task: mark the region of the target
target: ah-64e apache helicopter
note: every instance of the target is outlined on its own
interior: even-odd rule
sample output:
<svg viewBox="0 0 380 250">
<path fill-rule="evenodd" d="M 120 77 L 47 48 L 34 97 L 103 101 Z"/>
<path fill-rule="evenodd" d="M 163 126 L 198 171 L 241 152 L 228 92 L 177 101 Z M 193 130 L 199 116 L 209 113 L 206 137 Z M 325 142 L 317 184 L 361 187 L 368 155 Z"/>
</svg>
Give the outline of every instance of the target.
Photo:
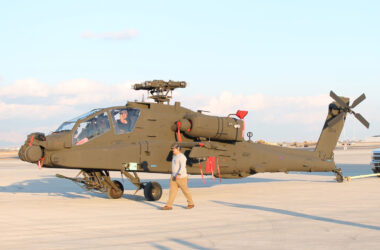
<svg viewBox="0 0 380 250">
<path fill-rule="evenodd" d="M 339 97 L 331 91 L 330 95 L 336 101 L 329 105 L 327 118 L 317 145 L 314 151 L 308 151 L 261 144 L 251 141 L 252 133 L 249 133 L 249 141 L 244 140 L 244 118 L 248 112 L 239 111 L 234 115 L 220 117 L 205 115 L 201 111 L 195 112 L 185 108 L 178 102 L 173 105 L 169 104 L 174 89 L 186 87 L 186 82 L 163 81 L 157 80 L 133 85 L 134 90 L 147 90 L 154 102 L 129 102 L 124 106 L 97 109 L 64 123 L 53 133 L 46 136 L 41 133 L 31 133 L 24 144 L 20 149 L 19 156 L 21 160 L 37 164 L 46 168 L 80 169 L 80 172 L 76 178 L 69 178 L 58 174 L 57 177 L 69 179 L 79 184 L 89 191 L 105 193 L 112 199 L 122 198 L 124 187 L 120 182 L 111 180 L 109 171 L 118 171 L 127 177 L 139 190 L 144 189 L 144 197 L 150 201 L 160 200 L 163 190 L 158 182 L 143 183 L 138 176 L 137 172 L 162 173 L 170 173 L 172 155 L 170 148 L 173 143 L 179 143 L 188 159 L 187 164 L 188 173 L 194 175 L 206 173 L 223 178 L 243 178 L 257 173 L 298 171 L 313 172 L 334 172 L 339 183 L 343 181 L 342 171 L 335 166 L 333 153 L 344 125 L 347 113 L 353 114 L 364 126 L 369 127 L 369 123 L 359 114 L 351 110 L 366 98 L 364 93 L 349 106 L 349 98 Z M 216 158 L 218 171 L 214 171 Z M 214 164 L 210 170 L 210 161 Z"/>
</svg>

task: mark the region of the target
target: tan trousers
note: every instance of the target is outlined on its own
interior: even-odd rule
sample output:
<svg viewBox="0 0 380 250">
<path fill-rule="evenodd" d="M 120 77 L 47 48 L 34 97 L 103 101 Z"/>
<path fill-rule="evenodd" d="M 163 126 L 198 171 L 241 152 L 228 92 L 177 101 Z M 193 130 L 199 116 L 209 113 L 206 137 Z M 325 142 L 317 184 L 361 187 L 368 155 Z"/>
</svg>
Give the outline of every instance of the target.
<svg viewBox="0 0 380 250">
<path fill-rule="evenodd" d="M 189 205 L 194 205 L 190 191 L 188 187 L 188 177 L 182 178 L 177 177 L 176 181 L 172 181 L 174 180 L 170 179 L 170 184 L 169 199 L 166 205 L 170 207 L 172 207 L 178 191 L 178 188 L 180 188 L 185 196 Z"/>
</svg>

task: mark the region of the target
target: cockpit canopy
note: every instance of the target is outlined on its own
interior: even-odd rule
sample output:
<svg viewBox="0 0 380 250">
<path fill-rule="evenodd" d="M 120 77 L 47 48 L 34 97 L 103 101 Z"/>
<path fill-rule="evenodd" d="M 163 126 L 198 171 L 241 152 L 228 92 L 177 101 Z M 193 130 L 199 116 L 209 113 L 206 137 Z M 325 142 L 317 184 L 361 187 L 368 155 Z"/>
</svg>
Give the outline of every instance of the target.
<svg viewBox="0 0 380 250">
<path fill-rule="evenodd" d="M 107 112 L 102 112 L 104 113 L 97 114 L 96 116 L 86 120 L 80 123 L 78 127 L 76 129 L 73 136 L 73 145 L 80 145 L 84 144 L 90 140 L 94 138 L 104 134 L 109 131 L 111 129 L 109 120 Z"/>
<path fill-rule="evenodd" d="M 127 133 L 131 133 L 134 129 L 138 119 L 140 115 L 140 110 L 131 108 L 110 108 L 108 109 L 95 109 L 87 113 L 68 121 L 64 122 L 54 133 L 58 133 L 66 131 L 71 131 L 74 129 L 72 141 L 74 145 L 80 145 L 84 144 L 92 139 L 104 134 L 109 131 L 113 128 L 115 134 L 119 135 Z"/>
<path fill-rule="evenodd" d="M 77 122 L 78 120 L 82 120 L 87 118 L 87 117 L 91 116 L 96 113 L 100 111 L 102 109 L 95 109 L 82 115 L 65 122 L 55 131 L 57 133 L 67 131 L 71 131 Z"/>
</svg>

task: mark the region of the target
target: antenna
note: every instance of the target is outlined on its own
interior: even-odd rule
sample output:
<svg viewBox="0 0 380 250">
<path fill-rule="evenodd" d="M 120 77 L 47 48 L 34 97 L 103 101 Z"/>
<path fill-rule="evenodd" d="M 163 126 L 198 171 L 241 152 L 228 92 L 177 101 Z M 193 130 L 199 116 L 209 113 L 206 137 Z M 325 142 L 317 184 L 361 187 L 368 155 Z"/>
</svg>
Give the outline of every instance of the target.
<svg viewBox="0 0 380 250">
<path fill-rule="evenodd" d="M 186 88 L 187 84 L 186 82 L 182 81 L 175 81 L 169 80 L 168 82 L 161 80 L 154 80 L 152 81 L 146 81 L 142 83 L 138 84 L 134 84 L 133 87 L 134 90 L 147 90 L 148 92 L 148 98 L 152 99 L 157 103 L 165 103 L 165 102 L 169 103 L 171 98 L 172 98 L 172 91 L 178 88 Z"/>
</svg>

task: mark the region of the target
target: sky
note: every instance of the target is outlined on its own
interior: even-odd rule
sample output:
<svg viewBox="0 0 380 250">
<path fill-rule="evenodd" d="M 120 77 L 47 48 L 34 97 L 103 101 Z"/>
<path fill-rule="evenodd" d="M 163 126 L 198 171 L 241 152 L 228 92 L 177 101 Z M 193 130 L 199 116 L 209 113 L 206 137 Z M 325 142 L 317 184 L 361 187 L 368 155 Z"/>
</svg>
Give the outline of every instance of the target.
<svg viewBox="0 0 380 250">
<path fill-rule="evenodd" d="M 348 1 L 294 1 L 143 1 L 1 1 L 0 22 L 0 147 L 22 145 L 28 133 L 39 131 L 46 133 L 53 131 L 63 122 L 95 108 L 126 104 L 127 100 L 141 99 L 143 94 L 131 91 L 131 84 L 154 79 L 187 81 L 189 87 L 176 93 L 174 98 L 188 108 L 209 110 L 210 114 L 225 116 L 239 109 L 249 110 L 246 120 L 248 130 L 254 133 L 253 140 L 286 141 L 318 140 L 326 116 L 328 104 L 333 100 L 328 96 L 331 89 L 341 96 L 346 96 L 354 99 L 365 92 L 367 99 L 354 110 L 360 112 L 371 124 L 369 131 L 353 118 L 348 118 L 341 139 L 361 139 L 380 134 L 379 116 L 380 68 L 380 1 Z"/>
</svg>

